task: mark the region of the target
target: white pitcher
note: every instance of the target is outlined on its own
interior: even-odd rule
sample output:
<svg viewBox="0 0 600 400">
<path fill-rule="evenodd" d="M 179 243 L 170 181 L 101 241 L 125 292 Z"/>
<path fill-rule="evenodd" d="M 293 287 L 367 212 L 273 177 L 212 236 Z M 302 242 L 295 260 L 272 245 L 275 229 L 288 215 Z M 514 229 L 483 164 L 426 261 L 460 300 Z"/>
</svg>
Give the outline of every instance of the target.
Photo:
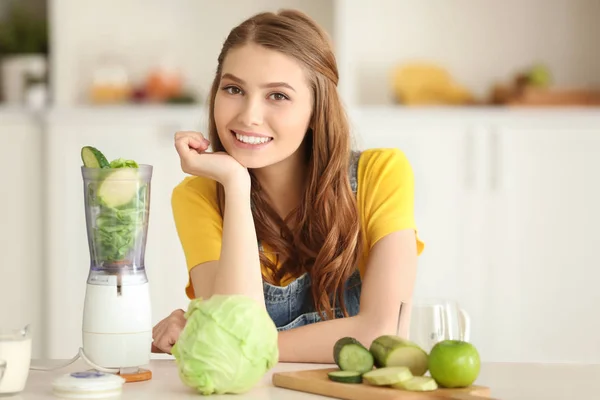
<svg viewBox="0 0 600 400">
<path fill-rule="evenodd" d="M 423 300 L 418 300 L 413 304 L 411 315 L 409 339 L 420 345 L 425 351 L 429 352 L 434 345 L 439 342 L 445 340 L 458 340 L 470 342 L 471 330 L 470 318 L 467 312 L 459 306 L 456 301 L 444 299 L 425 299 Z"/>
<path fill-rule="evenodd" d="M 20 393 L 24 390 L 27 380 L 30 366 L 32 347 L 32 339 L 29 324 L 25 328 L 18 330 L 6 330 L 0 329 L 0 395 L 7 395 Z"/>
</svg>

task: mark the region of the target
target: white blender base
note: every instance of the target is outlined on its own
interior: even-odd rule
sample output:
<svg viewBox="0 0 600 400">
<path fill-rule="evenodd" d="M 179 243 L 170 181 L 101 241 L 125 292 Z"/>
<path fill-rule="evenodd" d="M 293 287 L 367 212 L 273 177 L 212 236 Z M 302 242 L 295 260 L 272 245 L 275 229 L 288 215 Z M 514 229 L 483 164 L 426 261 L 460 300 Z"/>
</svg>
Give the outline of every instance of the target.
<svg viewBox="0 0 600 400">
<path fill-rule="evenodd" d="M 152 339 L 152 331 L 133 334 L 99 334 L 83 332 L 83 350 L 87 358 L 94 363 L 105 368 L 117 368 L 138 367 L 149 363 L 149 356 Z"/>
<path fill-rule="evenodd" d="M 151 310 L 149 286 L 148 282 L 141 284 L 122 286 L 119 294 L 115 280 L 114 285 L 110 284 L 102 285 L 87 284 L 85 299 L 83 321 L 83 352 L 89 360 L 100 367 L 109 368 L 120 368 L 137 367 L 149 364 L 150 360 L 152 337 Z"/>
</svg>

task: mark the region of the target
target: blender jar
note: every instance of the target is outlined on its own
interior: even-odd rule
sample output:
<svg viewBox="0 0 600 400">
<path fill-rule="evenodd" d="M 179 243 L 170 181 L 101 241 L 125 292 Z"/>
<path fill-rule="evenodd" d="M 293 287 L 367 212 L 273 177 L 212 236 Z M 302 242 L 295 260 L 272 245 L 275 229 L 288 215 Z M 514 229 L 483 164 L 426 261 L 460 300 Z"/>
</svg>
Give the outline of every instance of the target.
<svg viewBox="0 0 600 400">
<path fill-rule="evenodd" d="M 152 165 L 140 165 L 139 168 L 82 168 L 84 183 L 85 210 L 90 258 L 90 274 L 87 282 L 101 284 L 107 281 L 106 276 L 117 276 L 135 283 L 143 283 L 147 281 L 145 270 L 144 260 L 149 214 Z"/>
</svg>

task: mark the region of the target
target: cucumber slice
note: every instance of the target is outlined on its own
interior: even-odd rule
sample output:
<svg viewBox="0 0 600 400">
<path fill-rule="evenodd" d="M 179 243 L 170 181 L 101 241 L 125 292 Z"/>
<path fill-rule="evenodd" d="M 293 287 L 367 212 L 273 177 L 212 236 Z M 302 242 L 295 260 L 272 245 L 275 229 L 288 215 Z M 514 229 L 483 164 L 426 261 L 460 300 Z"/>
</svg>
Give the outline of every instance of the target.
<svg viewBox="0 0 600 400">
<path fill-rule="evenodd" d="M 435 390 L 439 387 L 436 382 L 433 378 L 429 377 L 421 376 L 417 376 L 405 381 L 403 381 L 390 385 L 394 388 L 406 390 L 411 391 L 431 391 Z"/>
<path fill-rule="evenodd" d="M 102 203 L 109 207 L 118 208 L 129 203 L 137 197 L 140 184 L 137 169 L 124 168 L 122 169 L 118 169 L 108 174 L 104 180 L 100 183 L 97 194 Z"/>
<path fill-rule="evenodd" d="M 362 374 L 358 372 L 352 371 L 333 371 L 328 373 L 329 379 L 336 382 L 345 383 L 362 383 Z"/>
<path fill-rule="evenodd" d="M 84 146 L 81 150 L 81 156 L 84 166 L 88 168 L 109 168 L 109 163 L 103 153 L 97 149 L 91 146 Z"/>
<path fill-rule="evenodd" d="M 355 339 L 350 337 L 345 337 L 338 340 L 334 346 L 334 361 L 342 371 L 353 371 L 363 373 L 373 369 L 374 361 L 373 355 L 369 351 L 368 349 Z"/>
<path fill-rule="evenodd" d="M 379 386 L 390 385 L 411 379 L 413 376 L 408 367 L 400 366 L 396 367 L 390 367 L 380 368 L 364 373 L 362 377 L 369 383 L 373 385 Z"/>
<path fill-rule="evenodd" d="M 373 354 L 376 367 L 383 367 L 404 366 L 408 367 L 414 376 L 420 376 L 424 375 L 428 368 L 428 356 L 426 352 L 415 343 L 393 335 L 385 335 L 379 337 L 372 342 L 369 350 Z"/>
</svg>

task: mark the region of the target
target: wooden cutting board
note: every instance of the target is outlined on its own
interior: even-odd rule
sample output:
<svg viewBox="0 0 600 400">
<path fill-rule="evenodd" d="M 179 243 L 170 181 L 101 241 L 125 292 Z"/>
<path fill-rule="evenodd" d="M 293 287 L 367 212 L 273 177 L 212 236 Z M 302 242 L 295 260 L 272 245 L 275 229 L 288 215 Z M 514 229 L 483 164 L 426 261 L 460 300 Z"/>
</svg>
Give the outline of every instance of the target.
<svg viewBox="0 0 600 400">
<path fill-rule="evenodd" d="M 338 370 L 337 368 L 328 368 L 310 370 L 274 373 L 272 379 L 274 386 L 341 399 L 350 400 L 425 400 L 431 399 L 460 400 L 500 400 L 490 398 L 490 388 L 483 386 L 472 386 L 467 388 L 453 389 L 440 388 L 434 391 L 424 392 L 412 392 L 386 387 L 373 386 L 366 383 L 360 384 L 352 384 L 333 382 L 327 376 L 327 372 Z"/>
</svg>

